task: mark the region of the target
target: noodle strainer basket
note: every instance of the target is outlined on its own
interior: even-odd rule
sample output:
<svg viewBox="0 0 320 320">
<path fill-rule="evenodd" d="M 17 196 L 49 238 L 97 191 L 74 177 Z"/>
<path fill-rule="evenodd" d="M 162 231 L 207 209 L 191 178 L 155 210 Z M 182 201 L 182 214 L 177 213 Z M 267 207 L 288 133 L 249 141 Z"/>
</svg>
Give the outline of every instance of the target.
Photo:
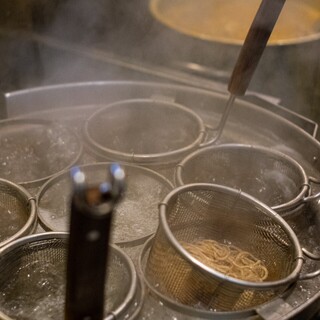
<svg viewBox="0 0 320 320">
<path fill-rule="evenodd" d="M 160 205 L 160 222 L 155 237 L 147 244 L 151 249 L 145 248 L 140 260 L 141 269 L 148 287 L 162 300 L 172 305 L 178 305 L 181 309 L 192 308 L 200 312 L 205 311 L 234 311 L 245 310 L 264 303 L 282 294 L 299 279 L 305 279 L 317 276 L 320 270 L 305 275 L 300 272 L 304 261 L 303 252 L 296 236 L 287 223 L 276 213 L 264 204 L 252 197 L 238 190 L 219 185 L 207 184 L 190 184 L 173 190 Z M 211 245 L 210 250 L 200 250 L 200 245 L 209 242 L 219 244 L 217 253 L 213 254 Z M 240 275 L 244 269 L 259 275 L 262 267 L 265 273 L 258 279 L 253 279 L 245 274 Z M 229 259 L 233 265 L 231 270 L 223 271 L 221 269 Z M 238 255 L 234 255 L 236 247 L 236 253 L 250 257 L 251 262 L 241 260 Z M 230 251 L 227 255 L 220 253 L 226 248 Z M 192 245 L 194 250 L 189 250 Z"/>
<path fill-rule="evenodd" d="M 22 187 L 8 180 L 0 179 L 0 247 L 4 246 L 7 244 L 20 237 L 33 233 L 36 228 L 37 220 L 36 200 Z"/>
<path fill-rule="evenodd" d="M 79 159 L 82 153 L 82 144 L 78 136 L 71 130 L 67 127 L 59 123 L 51 121 L 39 119 L 24 119 L 20 118 L 0 121 L 0 177 L 14 182 L 27 187 L 36 187 L 40 185 L 45 181 L 55 174 L 75 164 Z"/>
<path fill-rule="evenodd" d="M 39 320 L 47 319 L 64 320 L 64 313 L 66 278 L 65 272 L 66 266 L 68 234 L 48 232 L 25 237 L 13 242 L 0 250 L 0 318 L 5 320 L 18 319 L 26 319 Z M 143 289 L 132 262 L 125 253 L 116 246 L 110 245 L 107 272 L 107 278 L 105 312 L 104 320 L 123 319 L 134 319 L 141 310 Z"/>
<path fill-rule="evenodd" d="M 287 219 L 291 219 L 289 212 L 307 201 L 320 196 L 320 194 L 308 197 L 311 192 L 311 182 L 318 182 L 311 177 L 309 178 L 300 164 L 290 157 L 282 153 L 272 149 L 260 146 L 233 144 L 225 144 L 206 148 L 196 151 L 189 155 L 178 164 L 175 174 L 175 180 L 177 185 L 182 185 L 192 183 L 210 183 L 224 185 L 231 188 L 240 189 L 258 199 L 276 211 L 281 214 L 285 214 Z"/>
<path fill-rule="evenodd" d="M 103 107 L 91 115 L 85 123 L 84 130 L 84 134 L 89 147 L 93 152 L 107 159 L 139 164 L 146 164 L 166 165 L 179 161 L 189 152 L 195 149 L 202 143 L 205 136 L 205 127 L 200 117 L 193 111 L 177 103 L 160 99 L 151 99 L 135 99 L 119 101 Z"/>
<path fill-rule="evenodd" d="M 126 195 L 116 208 L 113 216 L 111 241 L 116 244 L 130 246 L 141 244 L 156 231 L 158 224 L 158 211 L 157 206 L 164 196 L 173 189 L 172 184 L 161 175 L 149 169 L 128 164 L 122 164 L 126 174 Z M 72 186 L 69 171 L 65 171 L 56 175 L 45 183 L 40 189 L 37 195 L 38 214 L 41 225 L 46 230 L 58 232 L 69 230 L 69 201 L 72 190 Z M 93 184 L 101 181 L 106 175 L 106 169 L 111 163 L 100 163 L 88 164 L 79 166 L 86 176 L 88 183 Z"/>
</svg>

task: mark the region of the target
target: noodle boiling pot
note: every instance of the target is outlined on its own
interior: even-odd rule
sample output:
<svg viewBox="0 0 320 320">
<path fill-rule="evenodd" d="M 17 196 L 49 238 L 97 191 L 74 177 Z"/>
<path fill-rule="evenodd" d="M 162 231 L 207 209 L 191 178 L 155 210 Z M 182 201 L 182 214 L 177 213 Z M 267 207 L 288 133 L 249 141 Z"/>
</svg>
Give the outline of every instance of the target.
<svg viewBox="0 0 320 320">
<path fill-rule="evenodd" d="M 9 118 L 17 116 L 36 116 L 40 118 L 61 119 L 72 127 L 81 128 L 85 120 L 97 110 L 99 106 L 134 99 L 149 99 L 156 95 L 167 98 L 195 112 L 206 122 L 210 123 L 214 126 L 219 120 L 226 102 L 227 96 L 223 94 L 196 88 L 170 84 L 146 82 L 122 81 L 74 83 L 29 89 L 6 94 L 7 112 Z M 317 131 L 317 125 L 309 132 L 280 116 L 267 110 L 260 106 L 237 99 L 220 140 L 221 144 L 230 143 L 239 143 L 263 146 L 277 150 L 295 159 L 304 169 L 307 175 L 319 178 L 320 174 L 320 144 L 315 138 Z M 230 312 L 210 313 L 209 319 L 246 319 L 259 315 L 264 319 L 270 319 L 280 312 L 282 320 L 299 314 L 306 309 L 318 310 L 320 280 L 318 276 L 311 281 L 307 280 L 297 284 L 290 292 L 287 297 L 279 297 L 269 305 L 255 307 L 239 313 Z M 314 211 L 313 222 L 309 221 L 310 227 L 304 238 L 298 239 L 303 247 L 315 254 L 320 254 L 316 251 L 320 243 L 318 218 L 320 211 L 320 204 L 317 199 L 312 205 L 316 207 Z M 159 302 L 152 303 L 147 297 L 145 302 L 141 317 L 147 319 L 163 318 L 174 313 L 170 307 L 159 306 Z M 174 167 L 171 172 L 166 172 L 173 180 Z M 152 312 L 156 308 L 160 308 L 159 315 Z M 185 319 L 184 314 L 177 316 L 177 318 Z M 302 123 L 304 118 L 300 118 Z"/>
</svg>

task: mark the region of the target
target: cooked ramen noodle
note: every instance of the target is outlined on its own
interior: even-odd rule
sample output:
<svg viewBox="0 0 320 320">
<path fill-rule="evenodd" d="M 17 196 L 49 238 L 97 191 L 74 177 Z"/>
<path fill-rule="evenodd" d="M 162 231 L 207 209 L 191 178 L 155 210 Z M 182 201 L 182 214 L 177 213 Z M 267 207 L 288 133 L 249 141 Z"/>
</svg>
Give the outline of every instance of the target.
<svg viewBox="0 0 320 320">
<path fill-rule="evenodd" d="M 255 257 L 250 253 L 242 250 L 235 246 L 223 244 L 213 240 L 203 240 L 195 243 L 182 243 L 183 247 L 194 257 L 207 266 L 230 277 L 253 282 L 261 282 L 268 278 L 268 271 L 263 262 Z"/>
</svg>

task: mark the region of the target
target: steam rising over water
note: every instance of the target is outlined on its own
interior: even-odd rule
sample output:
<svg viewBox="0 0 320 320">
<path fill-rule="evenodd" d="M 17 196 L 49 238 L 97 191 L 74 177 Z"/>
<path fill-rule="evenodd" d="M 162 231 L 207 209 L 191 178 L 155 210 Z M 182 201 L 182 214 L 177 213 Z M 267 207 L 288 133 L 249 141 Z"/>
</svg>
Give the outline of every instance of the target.
<svg viewBox="0 0 320 320">
<path fill-rule="evenodd" d="M 42 123 L 34 124 L 26 122 L 24 123 L 16 123 L 8 124 L 2 127 L 0 133 L 0 146 L 1 150 L 0 157 L 0 174 L 2 178 L 17 182 L 30 182 L 36 180 L 45 178 L 71 165 L 78 157 L 81 150 L 81 146 L 75 135 L 60 125 L 47 123 Z"/>
</svg>

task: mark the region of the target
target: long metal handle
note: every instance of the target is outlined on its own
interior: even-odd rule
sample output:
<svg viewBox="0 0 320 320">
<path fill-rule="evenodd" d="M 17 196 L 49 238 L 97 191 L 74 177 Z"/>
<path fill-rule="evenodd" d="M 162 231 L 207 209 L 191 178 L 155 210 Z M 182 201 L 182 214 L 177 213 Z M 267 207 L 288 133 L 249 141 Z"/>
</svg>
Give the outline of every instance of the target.
<svg viewBox="0 0 320 320">
<path fill-rule="evenodd" d="M 199 147 L 204 147 L 212 145 L 218 141 L 221 136 L 230 113 L 233 107 L 234 103 L 236 97 L 244 95 L 264 51 L 275 24 L 279 16 L 285 2 L 285 0 L 262 0 L 261 4 L 255 16 L 242 47 L 233 71 L 228 85 L 228 89 L 230 93 L 229 99 L 223 111 L 222 116 L 218 125 L 213 131 L 217 133 L 207 141 L 203 142 Z"/>
<path fill-rule="evenodd" d="M 280 14 L 286 0 L 262 0 L 261 4 L 257 12 L 241 50 L 229 82 L 228 89 L 231 94 L 239 96 L 244 95 L 266 46 L 275 24 Z"/>
<path fill-rule="evenodd" d="M 105 295 L 104 294 L 106 270 L 111 223 L 113 208 L 122 193 L 124 176 L 121 171 L 115 172 L 111 172 L 113 183 L 106 182 L 94 187 L 90 187 L 86 186 L 84 173 L 78 168 L 72 169 L 72 178 L 74 186 L 74 192 L 71 201 L 71 215 L 69 243 L 67 265 L 67 279 L 66 292 L 65 315 L 66 320 L 103 320 Z"/>
</svg>

